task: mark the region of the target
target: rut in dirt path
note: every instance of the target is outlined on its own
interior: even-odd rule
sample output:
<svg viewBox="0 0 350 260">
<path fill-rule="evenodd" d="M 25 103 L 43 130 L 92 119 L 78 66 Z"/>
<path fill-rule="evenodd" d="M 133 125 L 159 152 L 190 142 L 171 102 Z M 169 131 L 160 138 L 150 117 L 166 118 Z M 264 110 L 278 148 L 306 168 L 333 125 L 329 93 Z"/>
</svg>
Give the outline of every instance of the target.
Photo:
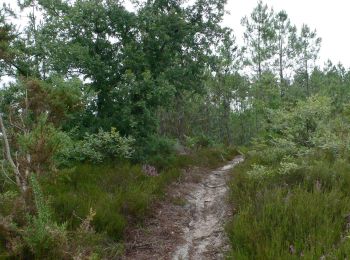
<svg viewBox="0 0 350 260">
<path fill-rule="evenodd" d="M 234 160 L 230 161 L 227 165 L 217 170 L 213 171 L 198 184 L 187 196 L 187 198 L 191 213 L 191 220 L 187 226 L 183 228 L 183 233 L 182 238 L 184 242 L 178 246 L 172 256 L 172 260 L 189 259 L 220 259 L 224 258 L 224 254 L 227 249 L 228 245 L 224 230 L 224 225 L 229 212 L 229 208 L 227 204 L 227 180 L 228 172 L 239 163 L 243 161 L 243 156 L 237 156 Z"/>
</svg>

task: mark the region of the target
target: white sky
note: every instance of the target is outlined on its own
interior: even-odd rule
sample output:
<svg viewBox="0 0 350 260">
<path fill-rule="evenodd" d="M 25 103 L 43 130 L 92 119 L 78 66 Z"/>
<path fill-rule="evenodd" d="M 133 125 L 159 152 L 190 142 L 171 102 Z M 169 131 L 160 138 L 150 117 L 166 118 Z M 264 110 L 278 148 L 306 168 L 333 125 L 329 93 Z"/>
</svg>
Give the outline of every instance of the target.
<svg viewBox="0 0 350 260">
<path fill-rule="evenodd" d="M 324 0 L 265 0 L 264 3 L 271 7 L 277 12 L 281 10 L 286 10 L 293 24 L 297 25 L 298 29 L 304 23 L 317 30 L 318 36 L 322 38 L 322 42 L 320 54 L 320 59 L 318 64 L 322 65 L 329 59 L 334 63 L 341 62 L 346 68 L 350 68 L 350 33 L 349 29 L 350 23 L 350 0 L 334 0 L 330 1 Z M 239 44 L 242 44 L 243 27 L 239 24 L 242 17 L 250 14 L 253 9 L 257 4 L 258 0 L 229 0 L 226 8 L 231 14 L 225 18 L 224 24 L 229 27 L 233 28 Z"/>
</svg>

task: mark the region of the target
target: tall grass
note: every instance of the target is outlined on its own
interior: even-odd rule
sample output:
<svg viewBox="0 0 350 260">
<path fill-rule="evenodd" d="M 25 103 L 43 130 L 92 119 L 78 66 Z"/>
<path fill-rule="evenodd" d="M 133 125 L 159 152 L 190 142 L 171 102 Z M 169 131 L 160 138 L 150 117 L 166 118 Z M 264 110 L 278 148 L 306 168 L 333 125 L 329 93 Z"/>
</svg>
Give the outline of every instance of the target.
<svg viewBox="0 0 350 260">
<path fill-rule="evenodd" d="M 168 170 L 158 176 L 150 177 L 143 173 L 140 166 L 136 166 L 126 163 L 118 165 L 80 165 L 72 169 L 60 172 L 58 181 L 54 182 L 47 182 L 44 189 L 51 198 L 53 208 L 55 209 L 56 217 L 61 221 L 68 221 L 70 229 L 75 229 L 80 225 L 81 221 L 88 213 L 91 208 L 97 211 L 93 221 L 94 228 L 99 232 L 105 232 L 111 237 L 116 240 L 121 240 L 123 236 L 123 231 L 128 223 L 141 221 L 147 215 L 153 200 L 162 196 L 166 184 L 177 179 L 180 175 L 180 169 Z"/>
</svg>

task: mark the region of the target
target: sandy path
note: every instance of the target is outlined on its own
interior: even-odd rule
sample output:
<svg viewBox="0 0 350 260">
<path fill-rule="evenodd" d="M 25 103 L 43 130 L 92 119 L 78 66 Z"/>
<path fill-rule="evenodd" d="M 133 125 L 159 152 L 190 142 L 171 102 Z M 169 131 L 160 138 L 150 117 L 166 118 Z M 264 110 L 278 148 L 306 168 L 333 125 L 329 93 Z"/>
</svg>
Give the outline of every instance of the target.
<svg viewBox="0 0 350 260">
<path fill-rule="evenodd" d="M 224 224 L 230 213 L 230 208 L 227 203 L 227 194 L 228 188 L 226 184 L 230 170 L 243 160 L 243 156 L 237 156 L 234 160 L 227 162 L 225 166 L 213 171 L 199 168 L 195 168 L 185 174 L 185 180 L 170 187 L 166 200 L 157 205 L 154 215 L 145 225 L 143 229 L 135 229 L 130 231 L 126 248 L 126 252 L 123 259 L 143 260 L 150 259 L 182 260 L 187 259 L 222 259 L 228 246 L 224 230 Z"/>
<path fill-rule="evenodd" d="M 237 157 L 225 166 L 212 172 L 198 184 L 198 187 L 191 192 L 187 197 L 188 202 L 192 210 L 192 219 L 187 227 L 184 228 L 183 233 L 183 238 L 185 242 L 178 247 L 172 257 L 173 260 L 182 259 L 222 259 L 227 246 L 224 229 L 224 224 L 229 210 L 226 198 L 228 188 L 226 184 L 226 176 L 230 169 L 243 160 L 243 157 Z"/>
</svg>

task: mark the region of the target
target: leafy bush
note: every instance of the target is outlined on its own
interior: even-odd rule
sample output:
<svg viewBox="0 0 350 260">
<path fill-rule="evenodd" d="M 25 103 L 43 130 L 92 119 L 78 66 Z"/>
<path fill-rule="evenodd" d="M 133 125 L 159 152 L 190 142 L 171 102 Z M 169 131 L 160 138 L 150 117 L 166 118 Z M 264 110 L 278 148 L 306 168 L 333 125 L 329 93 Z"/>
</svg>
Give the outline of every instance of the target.
<svg viewBox="0 0 350 260">
<path fill-rule="evenodd" d="M 207 148 L 211 146 L 212 145 L 212 141 L 208 136 L 202 135 L 201 135 L 193 137 L 185 136 L 186 140 L 185 141 L 185 145 L 191 149 L 197 150 L 200 148 Z"/>
<path fill-rule="evenodd" d="M 122 137 L 116 129 L 112 128 L 110 132 L 106 132 L 100 129 L 98 133 L 94 134 L 90 134 L 86 133 L 83 140 L 76 142 L 73 147 L 67 147 L 65 153 L 65 157 L 75 159 L 73 160 L 83 162 L 85 161 L 93 163 L 100 163 L 106 160 L 117 159 L 129 158 L 133 155 L 134 149 L 133 150 L 134 139 L 131 137 Z"/>
</svg>

